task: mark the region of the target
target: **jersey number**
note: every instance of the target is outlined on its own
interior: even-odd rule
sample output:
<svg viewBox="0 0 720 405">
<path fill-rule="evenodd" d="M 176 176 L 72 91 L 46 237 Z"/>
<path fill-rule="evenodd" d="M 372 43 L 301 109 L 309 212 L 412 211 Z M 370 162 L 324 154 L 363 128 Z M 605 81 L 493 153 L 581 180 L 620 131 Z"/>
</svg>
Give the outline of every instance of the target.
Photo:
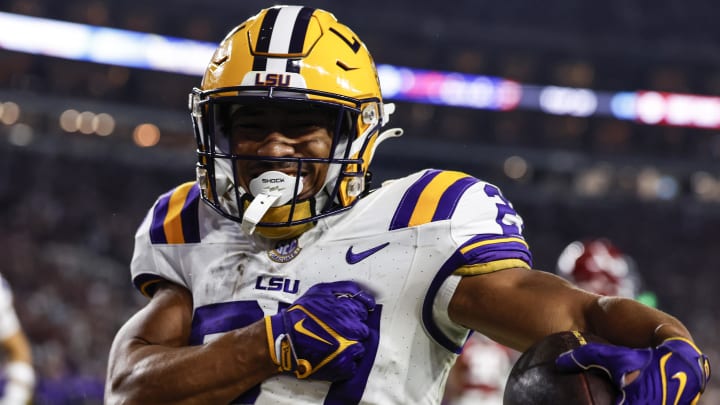
<svg viewBox="0 0 720 405">
<path fill-rule="evenodd" d="M 190 344 L 199 345 L 204 343 L 216 335 L 247 326 L 261 319 L 266 316 L 257 301 L 236 301 L 213 304 L 197 308 L 193 317 Z M 357 404 L 363 395 L 378 347 L 379 339 L 380 317 L 382 309 L 382 305 L 377 305 L 369 315 L 367 322 L 370 330 L 370 338 L 364 343 L 365 349 L 365 354 L 354 377 L 348 380 L 332 383 L 324 401 L 325 405 Z M 234 403 L 251 404 L 255 402 L 260 392 L 259 384 L 232 402 Z M 278 311 L 290 305 L 285 303 L 278 303 Z"/>
<path fill-rule="evenodd" d="M 490 197 L 496 197 L 496 200 L 500 200 L 496 205 L 498 212 L 496 217 L 496 221 L 502 229 L 504 234 L 521 234 L 522 232 L 523 222 L 508 200 L 503 196 L 498 188 L 487 183 L 484 188 L 486 195 Z"/>
</svg>

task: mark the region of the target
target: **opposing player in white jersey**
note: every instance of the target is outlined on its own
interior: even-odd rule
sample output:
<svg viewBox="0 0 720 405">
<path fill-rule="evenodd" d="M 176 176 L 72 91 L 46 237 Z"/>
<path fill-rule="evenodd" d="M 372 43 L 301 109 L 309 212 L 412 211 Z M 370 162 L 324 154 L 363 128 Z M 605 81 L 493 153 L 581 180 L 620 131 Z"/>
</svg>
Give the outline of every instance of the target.
<svg viewBox="0 0 720 405">
<path fill-rule="evenodd" d="M 373 59 L 357 35 L 326 11 L 300 6 L 276 6 L 263 10 L 231 31 L 212 56 L 200 88 L 192 90 L 189 101 L 198 148 L 197 180 L 179 186 L 158 199 L 138 230 L 131 272 L 135 285 L 151 300 L 119 330 L 110 353 L 106 389 L 106 402 L 305 404 L 439 404 L 447 375 L 471 328 L 519 351 L 554 331 L 572 329 L 591 330 L 618 344 L 636 347 L 659 346 L 648 353 L 672 352 L 675 358 L 692 360 L 694 367 L 678 361 L 669 365 L 689 375 L 683 397 L 699 395 L 706 381 L 705 359 L 680 321 L 669 315 L 626 300 L 602 298 L 574 288 L 558 276 L 531 270 L 531 254 L 522 235 L 523 221 L 497 187 L 464 173 L 429 169 L 387 183 L 373 191 L 369 186 L 369 165 L 376 147 L 387 138 L 402 134 L 398 128 L 381 131 L 394 108 L 383 102 Z M 628 395 L 644 394 L 645 382 L 660 375 L 657 360 L 640 366 L 632 359 L 608 366 L 618 376 L 641 368 L 640 382 L 627 385 Z M 633 348 L 609 346 L 613 353 L 637 353 Z M 584 353 L 581 362 L 595 362 L 593 353 Z M 566 364 L 568 370 L 582 365 Z"/>
<path fill-rule="evenodd" d="M 4 366 L 3 374 L 4 386 L 3 393 L 0 397 L 0 405 L 24 405 L 30 403 L 35 385 L 35 374 L 32 364 L 32 356 L 29 342 L 21 326 L 14 307 L 12 290 L 5 278 L 0 275 L 0 347 L 7 362 Z"/>
<path fill-rule="evenodd" d="M 475 333 L 470 336 L 465 344 L 461 353 L 449 374 L 443 399 L 443 405 L 502 405 L 505 387 L 512 368 L 520 353 L 496 342 L 479 333 Z"/>
</svg>

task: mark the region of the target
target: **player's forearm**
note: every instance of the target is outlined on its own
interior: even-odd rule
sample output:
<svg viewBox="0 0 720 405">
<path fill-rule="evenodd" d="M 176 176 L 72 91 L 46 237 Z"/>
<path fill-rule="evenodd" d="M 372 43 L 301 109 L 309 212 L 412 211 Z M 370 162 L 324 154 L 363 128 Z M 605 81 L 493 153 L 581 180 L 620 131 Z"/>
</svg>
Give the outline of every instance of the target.
<svg viewBox="0 0 720 405">
<path fill-rule="evenodd" d="M 245 328 L 228 333 L 209 343 L 199 346 L 173 348 L 147 344 L 136 341 L 132 343 L 127 362 L 123 369 L 115 372 L 110 376 L 106 403 L 171 403 L 175 404 L 210 403 L 228 403 L 257 384 L 278 372 L 276 367 L 270 360 L 266 342 L 264 322 L 258 322 Z"/>
<path fill-rule="evenodd" d="M 589 324 L 591 331 L 604 337 L 613 343 L 631 347 L 641 347 L 656 346 L 666 339 L 672 337 L 682 337 L 691 339 L 691 335 L 683 324 L 673 316 L 630 299 L 614 297 L 600 297 L 588 312 Z"/>
</svg>

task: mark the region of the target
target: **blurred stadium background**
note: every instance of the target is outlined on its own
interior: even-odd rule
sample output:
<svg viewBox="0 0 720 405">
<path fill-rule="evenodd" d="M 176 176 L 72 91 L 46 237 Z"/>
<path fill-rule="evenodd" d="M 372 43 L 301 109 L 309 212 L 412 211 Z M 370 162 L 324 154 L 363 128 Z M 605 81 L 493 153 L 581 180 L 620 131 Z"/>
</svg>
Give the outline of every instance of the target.
<svg viewBox="0 0 720 405">
<path fill-rule="evenodd" d="M 401 140 L 389 140 L 379 151 L 375 163 L 376 182 L 428 166 L 464 170 L 500 186 L 526 221 L 526 232 L 537 268 L 553 271 L 558 254 L 569 241 L 589 236 L 607 236 L 637 261 L 647 289 L 657 292 L 659 307 L 683 319 L 716 365 L 720 363 L 720 316 L 715 308 L 720 276 L 715 270 L 720 234 L 720 31 L 711 0 L 571 2 L 567 0 L 490 2 L 483 0 L 444 2 L 421 0 L 373 1 L 358 2 L 305 1 L 306 5 L 327 8 L 363 38 L 380 66 L 383 92 L 398 105 L 391 124 L 407 130 Z M 188 91 L 197 84 L 208 55 L 205 46 L 217 43 L 229 29 L 271 2 L 226 0 L 153 2 L 130 0 L 0 0 L 0 168 L 0 203 L 3 232 L 0 236 L 0 270 L 14 287 L 18 312 L 31 340 L 40 379 L 37 403 L 100 404 L 108 350 L 115 331 L 145 300 L 131 287 L 128 268 L 135 230 L 156 196 L 194 176 L 194 143 L 186 107 Z M 83 26 L 48 24 L 48 19 L 131 31 L 104 31 Z M 720 403 L 716 381 L 702 403 Z"/>
</svg>

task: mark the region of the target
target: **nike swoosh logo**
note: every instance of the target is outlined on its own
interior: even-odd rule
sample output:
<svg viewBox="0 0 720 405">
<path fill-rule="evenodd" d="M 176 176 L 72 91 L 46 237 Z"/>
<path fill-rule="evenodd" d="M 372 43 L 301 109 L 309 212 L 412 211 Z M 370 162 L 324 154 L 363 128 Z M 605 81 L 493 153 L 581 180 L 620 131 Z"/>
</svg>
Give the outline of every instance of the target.
<svg viewBox="0 0 720 405">
<path fill-rule="evenodd" d="M 677 372 L 671 377 L 674 379 L 678 380 L 679 384 L 678 392 L 675 399 L 674 404 L 677 405 L 679 402 L 684 392 L 685 387 L 687 382 L 687 374 L 684 372 Z"/>
<path fill-rule="evenodd" d="M 323 338 L 311 331 L 306 328 L 303 324 L 305 320 L 305 318 L 304 318 L 299 320 L 299 321 L 295 323 L 294 328 L 297 332 L 303 334 L 316 340 L 320 341 L 329 345 L 332 345 L 332 343 Z"/>
<path fill-rule="evenodd" d="M 377 252 L 386 247 L 391 243 L 387 242 L 382 244 L 361 252 L 355 253 L 352 251 L 353 247 L 351 245 L 346 254 L 346 260 L 348 264 L 355 264 L 361 261 Z"/>
<path fill-rule="evenodd" d="M 667 364 L 674 353 L 666 353 L 660 360 L 661 378 L 662 390 L 663 394 L 662 403 L 663 405 L 668 404 L 667 400 L 668 388 L 668 379 L 667 371 L 668 373 Z M 670 378 L 677 380 L 679 385 L 674 400 L 673 405 L 677 405 L 684 392 L 687 381 L 687 377 L 686 372 L 678 371 Z"/>
</svg>

